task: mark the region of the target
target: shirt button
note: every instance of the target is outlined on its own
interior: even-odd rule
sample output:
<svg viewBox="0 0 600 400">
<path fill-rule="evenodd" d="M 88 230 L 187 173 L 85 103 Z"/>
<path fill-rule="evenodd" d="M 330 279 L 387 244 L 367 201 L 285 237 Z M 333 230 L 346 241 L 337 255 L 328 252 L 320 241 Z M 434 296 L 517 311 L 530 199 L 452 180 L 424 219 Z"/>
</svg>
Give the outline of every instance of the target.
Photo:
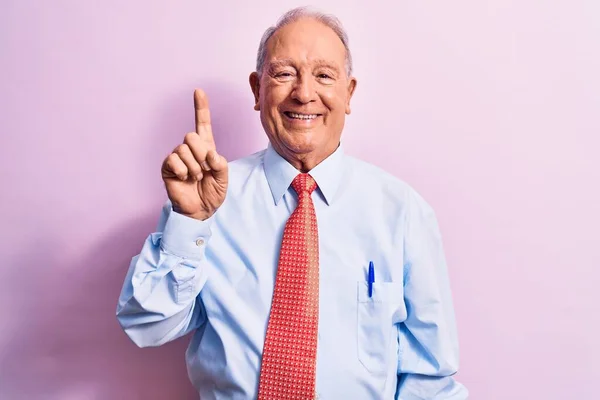
<svg viewBox="0 0 600 400">
<path fill-rule="evenodd" d="M 204 243 L 204 239 L 200 238 L 195 241 L 197 242 L 195 242 L 198 247 L 202 246 Z"/>
</svg>

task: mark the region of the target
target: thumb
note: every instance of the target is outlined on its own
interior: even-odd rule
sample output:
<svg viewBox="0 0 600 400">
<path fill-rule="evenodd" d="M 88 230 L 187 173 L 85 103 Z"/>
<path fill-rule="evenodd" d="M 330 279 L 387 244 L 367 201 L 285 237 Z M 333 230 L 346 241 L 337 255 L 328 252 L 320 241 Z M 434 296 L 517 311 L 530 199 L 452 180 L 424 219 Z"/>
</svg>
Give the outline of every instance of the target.
<svg viewBox="0 0 600 400">
<path fill-rule="evenodd" d="M 222 156 L 218 154 L 215 150 L 210 150 L 207 154 L 206 160 L 210 167 L 213 175 L 218 182 L 222 183 L 227 182 L 228 172 L 228 163 L 226 159 Z"/>
</svg>

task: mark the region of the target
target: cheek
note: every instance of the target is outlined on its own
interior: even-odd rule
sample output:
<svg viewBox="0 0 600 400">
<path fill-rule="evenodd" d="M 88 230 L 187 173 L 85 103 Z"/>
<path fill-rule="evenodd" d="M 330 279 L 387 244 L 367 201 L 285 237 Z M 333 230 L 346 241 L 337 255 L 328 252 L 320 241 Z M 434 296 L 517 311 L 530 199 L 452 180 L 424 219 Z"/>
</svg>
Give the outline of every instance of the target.
<svg viewBox="0 0 600 400">
<path fill-rule="evenodd" d="M 330 90 L 322 92 L 321 98 L 323 103 L 327 109 L 334 113 L 341 113 L 345 112 L 345 107 L 346 95 L 344 91 L 337 88 Z"/>
<path fill-rule="evenodd" d="M 264 102 L 268 109 L 276 109 L 285 99 L 287 95 L 288 90 L 284 85 L 272 84 L 268 84 L 265 88 L 263 95 Z"/>
</svg>

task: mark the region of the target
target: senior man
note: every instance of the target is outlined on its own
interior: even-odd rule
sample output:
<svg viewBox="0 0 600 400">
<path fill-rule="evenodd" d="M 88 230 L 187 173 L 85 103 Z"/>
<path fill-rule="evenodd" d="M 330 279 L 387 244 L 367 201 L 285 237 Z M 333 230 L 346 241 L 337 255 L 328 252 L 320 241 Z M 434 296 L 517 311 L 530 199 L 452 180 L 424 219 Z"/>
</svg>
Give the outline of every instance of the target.
<svg viewBox="0 0 600 400">
<path fill-rule="evenodd" d="M 430 206 L 407 184 L 371 165 L 344 154 L 340 139 L 356 83 L 346 34 L 337 18 L 302 8 L 288 12 L 264 34 L 259 47 L 256 71 L 250 75 L 250 84 L 269 144 L 265 150 L 229 163 L 215 149 L 206 94 L 199 90 L 195 92 L 196 127 L 162 164 L 162 174 L 169 200 L 164 206 L 157 231 L 148 236 L 139 255 L 132 259 L 117 306 L 117 318 L 127 335 L 140 347 L 161 345 L 196 330 L 185 355 L 190 378 L 202 399 L 348 399 L 455 400 L 467 398 L 467 390 L 452 378 L 458 367 L 457 335 L 447 272 L 436 218 Z"/>
</svg>

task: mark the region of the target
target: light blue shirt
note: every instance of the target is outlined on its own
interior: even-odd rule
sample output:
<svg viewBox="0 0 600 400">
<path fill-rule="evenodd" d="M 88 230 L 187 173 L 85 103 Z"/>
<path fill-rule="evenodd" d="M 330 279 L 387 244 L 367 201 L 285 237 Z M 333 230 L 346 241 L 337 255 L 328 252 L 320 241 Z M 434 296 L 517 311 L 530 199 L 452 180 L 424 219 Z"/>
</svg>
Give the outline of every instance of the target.
<svg viewBox="0 0 600 400">
<path fill-rule="evenodd" d="M 458 400 L 467 399 L 467 390 L 452 378 L 458 367 L 458 341 L 446 264 L 436 218 L 430 206 L 407 184 L 376 167 L 345 154 L 341 145 L 334 153 L 309 172 L 319 185 L 312 195 L 317 217 L 320 259 L 320 291 L 316 387 L 319 399 L 333 400 L 344 399 Z M 132 259 L 117 306 L 117 318 L 127 335 L 139 346 L 158 346 L 196 330 L 186 353 L 189 376 L 202 399 L 256 399 L 264 339 L 268 322 L 284 224 L 297 205 L 297 196 L 290 184 L 299 172 L 269 145 L 267 149 L 229 164 L 229 185 L 225 202 L 212 217 L 205 221 L 198 221 L 174 212 L 169 202 L 165 204 L 156 233 L 149 235 L 140 253 Z M 369 261 L 373 261 L 375 274 L 372 296 L 368 293 L 367 281 Z"/>
</svg>

